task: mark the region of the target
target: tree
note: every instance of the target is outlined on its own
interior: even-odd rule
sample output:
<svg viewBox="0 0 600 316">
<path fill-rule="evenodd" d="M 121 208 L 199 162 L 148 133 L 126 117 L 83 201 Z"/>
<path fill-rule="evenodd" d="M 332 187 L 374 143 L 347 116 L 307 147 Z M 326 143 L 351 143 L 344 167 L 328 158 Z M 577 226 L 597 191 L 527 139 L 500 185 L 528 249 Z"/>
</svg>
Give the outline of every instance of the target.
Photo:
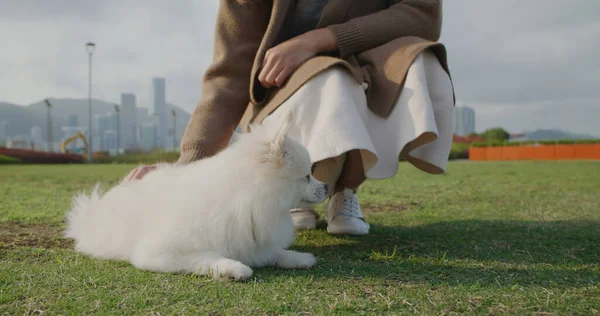
<svg viewBox="0 0 600 316">
<path fill-rule="evenodd" d="M 485 131 L 479 136 L 481 136 L 486 139 L 487 142 L 502 141 L 508 140 L 510 136 L 510 135 L 507 131 L 502 128 L 493 128 Z"/>
</svg>

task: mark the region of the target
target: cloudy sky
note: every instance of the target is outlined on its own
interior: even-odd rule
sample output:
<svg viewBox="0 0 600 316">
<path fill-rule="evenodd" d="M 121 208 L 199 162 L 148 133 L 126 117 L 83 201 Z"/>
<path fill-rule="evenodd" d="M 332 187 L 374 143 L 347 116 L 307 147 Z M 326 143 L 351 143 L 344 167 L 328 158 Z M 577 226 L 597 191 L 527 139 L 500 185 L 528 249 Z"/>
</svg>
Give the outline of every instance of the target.
<svg viewBox="0 0 600 316">
<path fill-rule="evenodd" d="M 117 103 L 121 92 L 136 92 L 140 105 L 147 105 L 151 99 L 151 77 L 158 76 L 167 78 L 167 100 L 191 111 L 199 98 L 201 77 L 211 60 L 213 32 L 218 1 L 196 0 L 115 0 L 93 1 L 71 0 L 21 0 L 0 2 L 0 39 L 2 46 L 0 57 L 0 101 L 22 104 L 29 104 L 49 96 L 77 98 L 87 97 L 87 55 L 83 44 L 92 40 L 98 45 L 94 57 L 94 97 Z M 441 41 L 447 45 L 450 65 L 458 99 L 476 110 L 477 130 L 501 125 L 513 132 L 544 128 L 557 128 L 600 136 L 600 19 L 600 0 L 516 0 L 494 1 L 468 0 L 448 1 L 444 1 L 444 27 Z"/>
</svg>

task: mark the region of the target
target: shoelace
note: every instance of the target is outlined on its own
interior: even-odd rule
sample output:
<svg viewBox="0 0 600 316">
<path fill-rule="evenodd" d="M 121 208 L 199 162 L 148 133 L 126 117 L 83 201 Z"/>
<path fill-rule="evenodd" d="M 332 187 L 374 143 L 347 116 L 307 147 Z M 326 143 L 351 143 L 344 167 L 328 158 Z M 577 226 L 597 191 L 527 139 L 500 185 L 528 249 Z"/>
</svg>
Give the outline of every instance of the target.
<svg viewBox="0 0 600 316">
<path fill-rule="evenodd" d="M 343 205 L 341 211 L 337 214 L 340 215 L 346 216 L 350 217 L 363 218 L 362 212 L 361 211 L 359 207 L 357 198 L 354 196 L 350 197 L 352 198 L 344 197 L 343 200 Z"/>
</svg>

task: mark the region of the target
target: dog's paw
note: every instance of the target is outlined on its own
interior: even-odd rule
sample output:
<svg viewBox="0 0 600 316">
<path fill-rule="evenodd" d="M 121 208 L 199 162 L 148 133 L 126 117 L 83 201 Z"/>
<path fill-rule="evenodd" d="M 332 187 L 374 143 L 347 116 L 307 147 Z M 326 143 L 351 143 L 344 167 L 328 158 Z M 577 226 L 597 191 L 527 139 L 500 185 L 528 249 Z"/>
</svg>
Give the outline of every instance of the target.
<svg viewBox="0 0 600 316">
<path fill-rule="evenodd" d="M 313 254 L 309 253 L 302 253 L 288 250 L 284 250 L 278 255 L 276 263 L 280 267 L 286 269 L 308 269 L 312 267 L 316 262 L 316 258 Z"/>
<path fill-rule="evenodd" d="M 313 254 L 309 253 L 299 253 L 299 255 L 297 259 L 296 266 L 295 268 L 302 269 L 306 269 L 310 268 L 315 265 L 317 260 L 315 256 Z"/>
<path fill-rule="evenodd" d="M 240 262 L 231 260 L 227 260 L 220 262 L 214 267 L 211 273 L 214 278 L 225 278 L 237 280 L 244 280 L 252 276 L 253 270 L 249 267 L 245 265 Z"/>
</svg>

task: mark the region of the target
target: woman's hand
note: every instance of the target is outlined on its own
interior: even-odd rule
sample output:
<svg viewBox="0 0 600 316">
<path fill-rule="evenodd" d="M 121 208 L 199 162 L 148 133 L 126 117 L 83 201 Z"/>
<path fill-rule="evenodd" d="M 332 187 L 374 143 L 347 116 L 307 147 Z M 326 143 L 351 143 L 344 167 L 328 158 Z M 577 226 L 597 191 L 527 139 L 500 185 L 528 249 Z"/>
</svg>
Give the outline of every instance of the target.
<svg viewBox="0 0 600 316">
<path fill-rule="evenodd" d="M 145 175 L 152 171 L 156 169 L 158 167 L 155 165 L 150 165 L 148 166 L 143 166 L 136 168 L 129 173 L 123 180 L 122 182 L 128 182 L 132 180 L 138 180 L 142 179 Z"/>
<path fill-rule="evenodd" d="M 280 87 L 290 75 L 304 62 L 320 53 L 333 51 L 337 48 L 337 44 L 334 35 L 329 29 L 323 28 L 324 29 L 313 30 L 284 42 L 270 49 L 266 52 L 258 78 L 263 88 Z"/>
</svg>

